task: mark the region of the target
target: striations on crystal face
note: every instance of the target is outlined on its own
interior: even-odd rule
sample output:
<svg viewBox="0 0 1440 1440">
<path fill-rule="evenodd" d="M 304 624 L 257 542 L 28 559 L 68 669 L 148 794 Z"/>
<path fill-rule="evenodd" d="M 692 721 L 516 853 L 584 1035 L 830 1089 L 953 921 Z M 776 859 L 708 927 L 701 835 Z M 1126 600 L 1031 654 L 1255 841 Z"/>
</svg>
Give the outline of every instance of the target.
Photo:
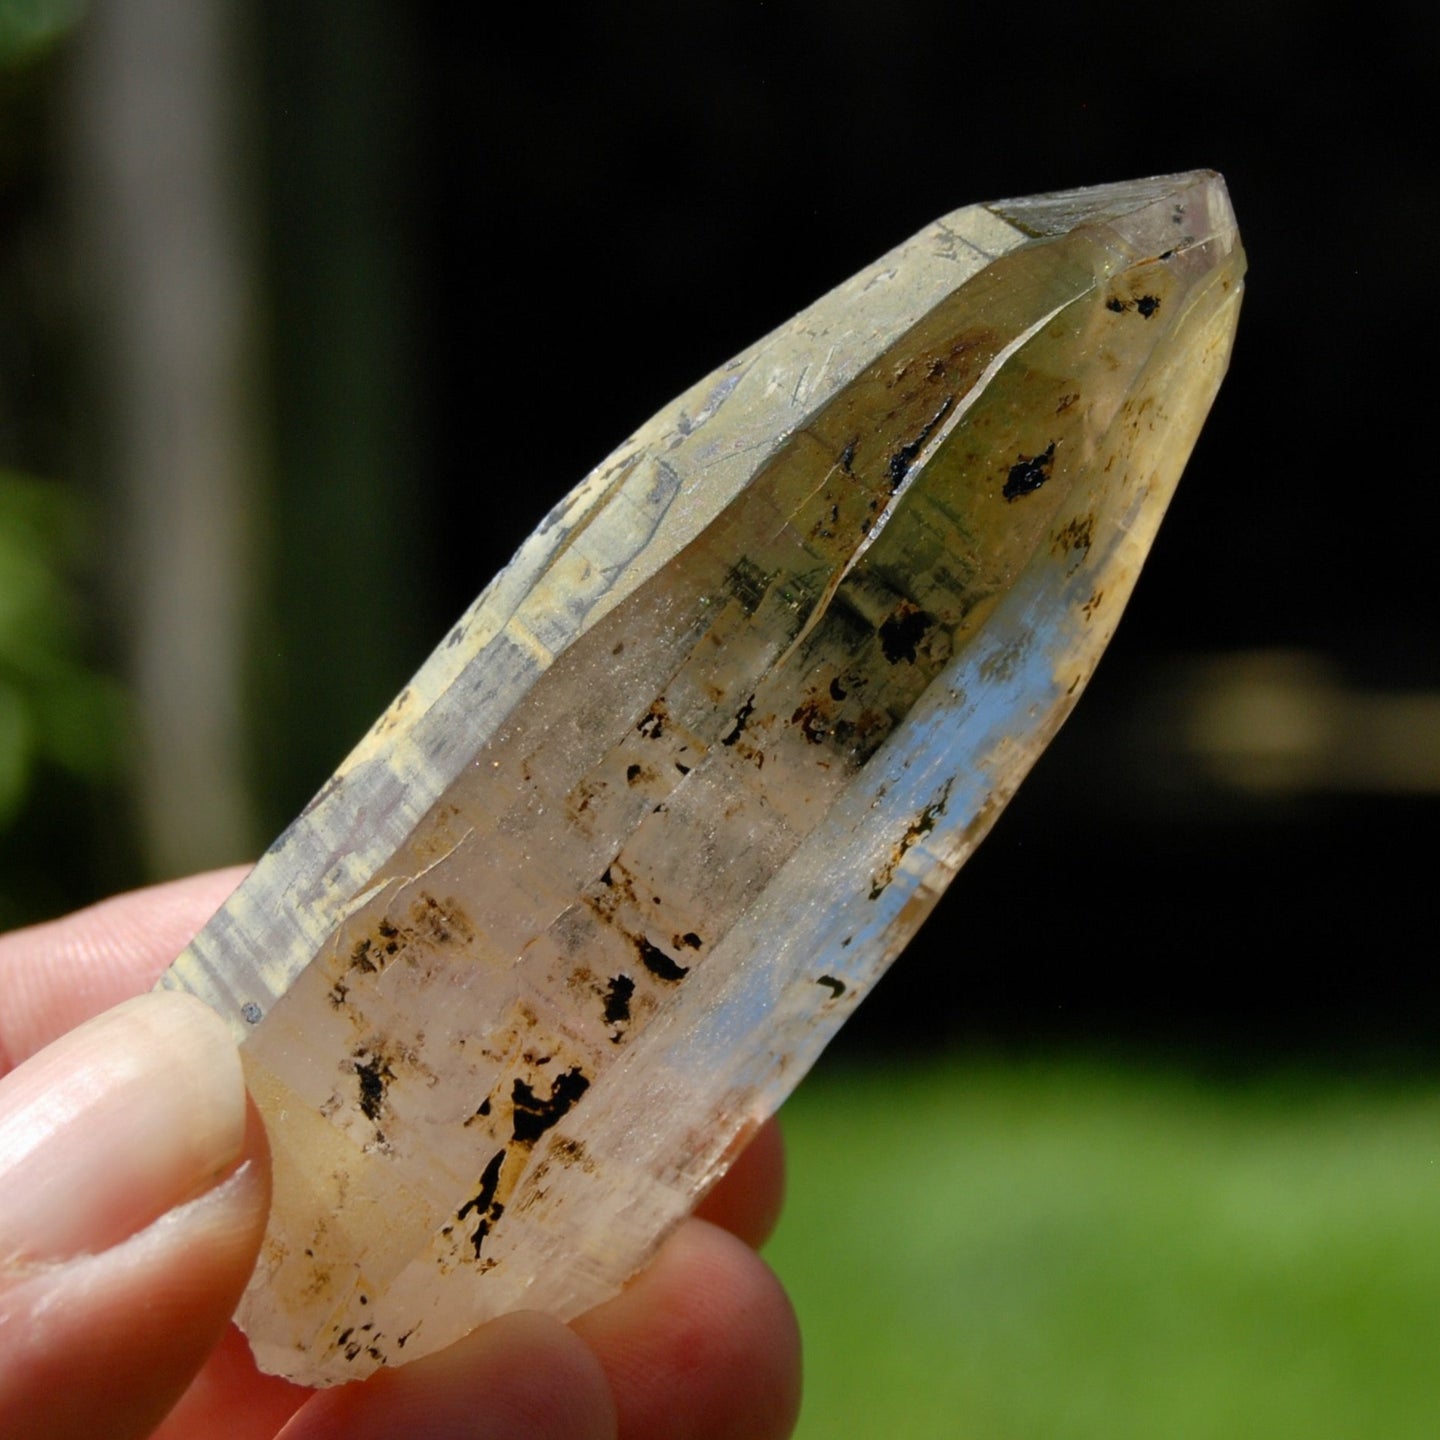
<svg viewBox="0 0 1440 1440">
<path fill-rule="evenodd" d="M 968 208 L 941 219 L 679 397 L 564 498 L 161 983 L 197 993 L 232 1023 L 274 1155 L 274 1210 L 263 1253 L 239 1315 L 261 1366 L 309 1384 L 336 1384 L 444 1347 L 489 1317 L 523 1305 L 569 1318 L 616 1292 L 782 1099 L 914 931 L 1069 711 L 1107 643 L 1227 364 L 1242 288 L 1243 254 L 1221 177 L 1199 172 Z"/>
</svg>

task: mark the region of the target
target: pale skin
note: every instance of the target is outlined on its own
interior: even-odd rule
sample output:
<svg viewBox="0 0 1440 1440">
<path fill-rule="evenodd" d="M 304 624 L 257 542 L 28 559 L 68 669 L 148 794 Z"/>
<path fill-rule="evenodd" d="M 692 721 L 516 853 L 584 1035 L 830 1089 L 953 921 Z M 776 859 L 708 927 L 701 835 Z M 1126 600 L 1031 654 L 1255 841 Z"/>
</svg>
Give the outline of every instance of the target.
<svg viewBox="0 0 1440 1440">
<path fill-rule="evenodd" d="M 765 1126 L 727 1176 L 620 1296 L 568 1325 L 528 1312 L 492 1322 L 446 1352 L 335 1390 L 314 1393 L 258 1373 L 229 1318 L 261 1245 L 269 1196 L 263 1129 L 248 1110 L 235 1051 L 220 1021 L 189 997 L 146 995 L 159 975 L 244 873 L 231 869 L 132 893 L 58 921 L 0 938 L 0 1434 L 14 1440 L 78 1437 L 257 1440 L 369 1440 L 395 1436 L 522 1440 L 775 1440 L 791 1434 L 799 1405 L 799 1343 L 793 1313 L 776 1279 L 755 1252 L 779 1216 L 784 1161 L 776 1127 Z"/>
</svg>

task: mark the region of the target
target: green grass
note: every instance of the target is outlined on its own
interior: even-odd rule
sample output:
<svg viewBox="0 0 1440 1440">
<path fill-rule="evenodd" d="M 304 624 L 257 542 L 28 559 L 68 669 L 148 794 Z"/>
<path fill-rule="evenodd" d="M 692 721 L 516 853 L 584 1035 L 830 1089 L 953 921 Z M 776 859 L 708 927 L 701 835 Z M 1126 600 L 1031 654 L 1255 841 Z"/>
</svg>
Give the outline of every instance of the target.
<svg viewBox="0 0 1440 1440">
<path fill-rule="evenodd" d="M 795 1298 L 806 1340 L 806 1395 L 801 1437 L 847 1440 L 982 1437 L 986 1440 L 1232 1440 L 1236 1437 L 1431 1440 L 1440 1432 L 1440 1085 L 1362 1084 L 1318 1076 L 1209 1085 L 1165 1071 L 1060 1062 L 822 1071 L 785 1108 L 792 1171 L 787 1215 L 767 1254 Z"/>
</svg>

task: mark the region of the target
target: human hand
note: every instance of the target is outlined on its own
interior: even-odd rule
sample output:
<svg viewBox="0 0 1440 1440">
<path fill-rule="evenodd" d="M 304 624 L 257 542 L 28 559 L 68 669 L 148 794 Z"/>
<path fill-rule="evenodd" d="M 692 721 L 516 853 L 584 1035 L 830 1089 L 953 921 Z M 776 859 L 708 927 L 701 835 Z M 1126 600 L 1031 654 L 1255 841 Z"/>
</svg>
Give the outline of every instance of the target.
<svg viewBox="0 0 1440 1440">
<path fill-rule="evenodd" d="M 556 1440 L 620 1437 L 766 1440 L 791 1434 L 798 1405 L 799 1348 L 794 1316 L 777 1282 L 754 1252 L 777 1218 L 784 1177 L 778 1131 L 767 1125 L 712 1194 L 622 1294 L 568 1326 L 530 1312 L 493 1321 L 447 1351 L 338 1389 L 315 1393 L 256 1372 L 245 1341 L 228 1321 L 258 1253 L 270 1196 L 263 1130 L 247 1104 L 236 1050 L 219 1018 L 189 996 L 143 993 L 242 877 L 232 869 L 133 893 L 49 924 L 0 938 L 0 1434 L 12 1440 L 226 1437 L 230 1440 L 365 1440 L 396 1435 Z"/>
</svg>

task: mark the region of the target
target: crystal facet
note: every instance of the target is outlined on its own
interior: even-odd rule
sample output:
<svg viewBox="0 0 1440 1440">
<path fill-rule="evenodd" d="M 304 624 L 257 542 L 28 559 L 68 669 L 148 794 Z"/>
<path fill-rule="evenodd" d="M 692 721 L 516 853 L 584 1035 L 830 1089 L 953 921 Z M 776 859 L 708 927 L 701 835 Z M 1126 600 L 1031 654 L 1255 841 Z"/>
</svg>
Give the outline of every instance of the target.
<svg viewBox="0 0 1440 1440">
<path fill-rule="evenodd" d="M 493 1315 L 524 1306 L 570 1317 L 616 1292 L 782 1099 L 922 920 L 1070 709 L 1108 640 L 1228 362 L 1245 263 L 1222 180 L 1202 172 L 967 208 L 938 221 L 679 397 L 560 503 L 161 983 L 197 993 L 231 1021 L 274 1152 L 275 1196 L 270 1230 L 240 1317 L 262 1366 L 311 1384 L 335 1383 L 436 1350 Z"/>
</svg>

